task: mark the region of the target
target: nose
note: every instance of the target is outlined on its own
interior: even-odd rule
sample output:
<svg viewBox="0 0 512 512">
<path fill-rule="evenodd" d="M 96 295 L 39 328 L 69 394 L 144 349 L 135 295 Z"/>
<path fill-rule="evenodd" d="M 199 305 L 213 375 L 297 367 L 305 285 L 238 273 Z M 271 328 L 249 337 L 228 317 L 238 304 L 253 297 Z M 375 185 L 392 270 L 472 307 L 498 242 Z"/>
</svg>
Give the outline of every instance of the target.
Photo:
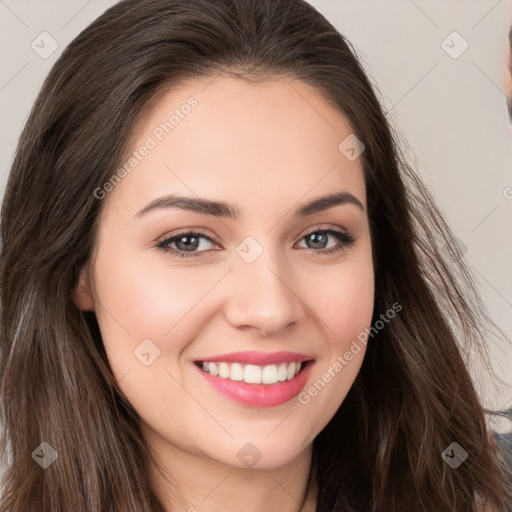
<svg viewBox="0 0 512 512">
<path fill-rule="evenodd" d="M 303 300 L 296 291 L 298 287 L 292 276 L 291 270 L 285 271 L 286 262 L 278 263 L 277 258 L 271 257 L 268 251 L 264 251 L 254 262 L 248 263 L 242 259 L 237 257 L 234 268 L 231 273 L 229 286 L 230 296 L 226 308 L 226 320 L 235 328 L 246 330 L 259 330 L 266 336 L 278 333 L 295 323 L 299 322 L 304 316 Z"/>
</svg>

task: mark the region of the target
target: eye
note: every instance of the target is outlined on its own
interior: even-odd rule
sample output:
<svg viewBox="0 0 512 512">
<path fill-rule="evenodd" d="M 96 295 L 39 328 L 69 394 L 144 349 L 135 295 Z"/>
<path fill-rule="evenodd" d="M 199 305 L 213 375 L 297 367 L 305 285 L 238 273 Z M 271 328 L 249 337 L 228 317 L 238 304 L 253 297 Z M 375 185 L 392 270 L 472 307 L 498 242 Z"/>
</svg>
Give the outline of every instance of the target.
<svg viewBox="0 0 512 512">
<path fill-rule="evenodd" d="M 195 231 L 184 231 L 167 238 L 161 241 L 156 246 L 166 251 L 177 257 L 196 257 L 200 255 L 194 253 L 200 247 L 204 249 L 204 243 L 202 244 L 200 240 L 206 240 L 212 243 L 215 243 L 213 239 L 200 230 Z M 172 244 L 176 244 L 176 249 L 169 246 Z M 200 253 L 205 251 L 201 250 Z"/>
<path fill-rule="evenodd" d="M 314 247 L 308 247 L 313 253 L 317 253 L 320 255 L 325 255 L 337 252 L 355 244 L 355 238 L 347 232 L 335 229 L 323 229 L 312 231 L 305 235 L 302 240 L 308 240 Z M 334 238 L 339 242 L 337 244 L 327 249 L 325 247 L 329 237 Z"/>
<path fill-rule="evenodd" d="M 207 251 L 208 242 L 219 245 L 216 241 L 201 230 L 191 231 L 189 230 L 180 232 L 157 243 L 157 247 L 179 258 L 188 257 L 199 257 L 201 253 Z M 314 247 L 306 247 L 314 254 L 318 254 L 325 255 L 340 251 L 354 244 L 356 239 L 347 232 L 335 229 L 318 229 L 303 236 L 301 240 L 307 240 Z M 337 244 L 326 249 L 326 244 L 331 237 L 337 240 Z M 201 240 L 207 240 L 206 244 L 201 242 Z M 174 243 L 175 247 L 171 247 Z"/>
</svg>

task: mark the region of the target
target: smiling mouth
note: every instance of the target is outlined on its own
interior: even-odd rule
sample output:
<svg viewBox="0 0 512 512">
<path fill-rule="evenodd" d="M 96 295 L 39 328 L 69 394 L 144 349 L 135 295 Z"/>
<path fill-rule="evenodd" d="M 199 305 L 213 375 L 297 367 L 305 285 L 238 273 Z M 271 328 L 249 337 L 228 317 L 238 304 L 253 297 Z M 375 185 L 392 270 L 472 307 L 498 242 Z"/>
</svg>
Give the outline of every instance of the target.
<svg viewBox="0 0 512 512">
<path fill-rule="evenodd" d="M 245 364 L 234 362 L 217 362 L 197 361 L 193 362 L 204 372 L 217 377 L 238 382 L 244 382 L 248 384 L 259 384 L 270 385 L 282 383 L 293 379 L 307 367 L 313 360 L 306 361 L 293 361 L 285 363 L 265 365 L 261 366 L 259 365 Z"/>
</svg>

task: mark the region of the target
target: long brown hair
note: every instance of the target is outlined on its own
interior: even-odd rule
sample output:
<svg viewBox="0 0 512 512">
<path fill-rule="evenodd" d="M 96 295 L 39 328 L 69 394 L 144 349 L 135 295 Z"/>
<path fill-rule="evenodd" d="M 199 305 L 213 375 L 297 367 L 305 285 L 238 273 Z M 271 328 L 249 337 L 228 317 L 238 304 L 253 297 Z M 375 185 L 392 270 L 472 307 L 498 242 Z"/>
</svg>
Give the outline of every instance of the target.
<svg viewBox="0 0 512 512">
<path fill-rule="evenodd" d="M 490 324 L 453 236 L 423 184 L 406 161 L 376 94 L 350 43 L 314 8 L 303 0 L 124 0 L 110 8 L 72 41 L 50 71 L 23 130 L 11 170 L 2 207 L 0 279 L 2 460 L 5 468 L 0 508 L 5 512 L 54 511 L 165 511 L 148 482 L 151 455 L 142 440 L 137 414 L 119 388 L 108 363 L 94 313 L 80 311 L 72 298 L 79 270 L 91 253 L 102 203 L 93 192 L 107 182 L 125 158 L 133 131 L 151 101 L 182 80 L 226 73 L 247 80 L 286 75 L 313 85 L 349 122 L 366 149 L 361 156 L 365 174 L 375 265 L 375 321 L 397 300 L 404 309 L 370 340 L 360 373 L 337 413 L 314 441 L 311 473 L 319 484 L 318 511 L 390 512 L 506 510 L 512 494 L 503 458 L 485 420 L 484 410 L 470 373 L 468 355 L 476 351 L 485 360 L 485 335 Z M 468 459 L 455 470 L 440 455 L 454 441 L 468 453 Z M 56 461 L 45 469 L 36 464 L 33 454 L 44 441 L 59 453 Z"/>
</svg>

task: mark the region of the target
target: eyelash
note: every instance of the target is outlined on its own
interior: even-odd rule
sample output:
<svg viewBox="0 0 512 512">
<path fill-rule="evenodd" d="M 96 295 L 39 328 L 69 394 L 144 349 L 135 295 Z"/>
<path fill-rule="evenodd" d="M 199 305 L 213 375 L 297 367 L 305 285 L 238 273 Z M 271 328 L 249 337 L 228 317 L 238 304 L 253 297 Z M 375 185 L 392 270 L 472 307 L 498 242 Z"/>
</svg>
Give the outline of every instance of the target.
<svg viewBox="0 0 512 512">
<path fill-rule="evenodd" d="M 341 230 L 329 229 L 318 229 L 305 234 L 301 239 L 301 240 L 313 234 L 320 233 L 333 235 L 340 243 L 338 246 L 327 249 L 315 249 L 305 248 L 315 255 L 328 255 L 343 250 L 347 247 L 352 246 L 355 242 L 355 238 L 351 235 Z M 181 258 L 200 257 L 200 254 L 207 251 L 198 251 L 188 253 L 168 247 L 168 244 L 172 243 L 185 235 L 200 235 L 216 245 L 217 242 L 200 229 L 199 229 L 195 231 L 183 231 L 165 239 L 157 243 L 156 247 L 171 254 L 175 257 Z"/>
</svg>

